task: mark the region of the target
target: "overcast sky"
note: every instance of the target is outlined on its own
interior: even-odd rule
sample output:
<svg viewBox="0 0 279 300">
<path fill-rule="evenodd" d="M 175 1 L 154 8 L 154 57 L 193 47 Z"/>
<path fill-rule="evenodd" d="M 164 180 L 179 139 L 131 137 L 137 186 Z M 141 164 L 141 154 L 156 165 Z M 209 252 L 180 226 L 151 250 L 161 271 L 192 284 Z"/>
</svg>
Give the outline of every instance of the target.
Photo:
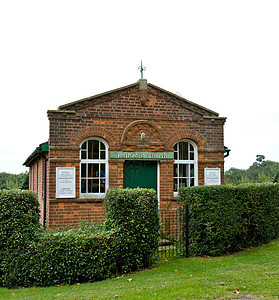
<svg viewBox="0 0 279 300">
<path fill-rule="evenodd" d="M 0 172 L 20 173 L 29 169 L 21 165 L 39 144 L 48 140 L 48 126 L 47 109 L 56 109 L 61 105 L 136 82 L 141 77 L 138 68 L 141 58 L 146 69 L 144 76 L 148 82 L 174 93 L 178 93 L 185 98 L 219 113 L 220 117 L 227 117 L 225 128 L 225 145 L 232 150 L 230 155 L 225 161 L 225 170 L 234 167 L 246 169 L 254 162 L 257 154 L 263 154 L 269 160 L 279 161 L 279 139 L 278 135 L 279 119 L 278 107 L 279 91 L 279 41 L 278 37 L 279 23 L 279 0 L 236 0 L 232 1 L 222 0 L 123 1 L 50 0 L 46 1 L 34 0 L 0 1 L 0 25 L 1 31 L 0 62 L 0 97 L 1 101 L 0 124 L 1 135 L 0 144 Z"/>
</svg>

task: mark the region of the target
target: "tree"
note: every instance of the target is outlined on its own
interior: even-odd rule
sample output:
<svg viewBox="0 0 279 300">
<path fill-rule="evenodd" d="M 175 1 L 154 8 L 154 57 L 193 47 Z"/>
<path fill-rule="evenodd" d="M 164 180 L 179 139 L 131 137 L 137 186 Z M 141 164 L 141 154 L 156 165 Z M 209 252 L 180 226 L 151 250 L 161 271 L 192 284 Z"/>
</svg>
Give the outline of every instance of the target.
<svg viewBox="0 0 279 300">
<path fill-rule="evenodd" d="M 24 175 L 20 183 L 20 189 L 25 190 L 29 190 L 29 173 L 27 172 L 25 173 L 24 174 Z"/>
<path fill-rule="evenodd" d="M 241 183 L 243 178 L 245 177 L 246 173 L 246 171 L 241 169 L 234 168 L 230 168 L 229 170 L 225 172 L 225 182 L 228 184 L 237 184 Z"/>
<path fill-rule="evenodd" d="M 260 165 L 265 158 L 265 156 L 263 155 L 256 155 L 256 160 Z"/>
<path fill-rule="evenodd" d="M 0 172 L 0 189 L 11 189 L 18 188 L 27 189 L 29 188 L 29 184 L 27 180 L 27 177 L 29 177 L 28 172 L 17 174 L 13 174 L 4 172 Z"/>
<path fill-rule="evenodd" d="M 268 160 L 264 160 L 264 156 L 262 154 L 260 158 L 257 155 L 256 161 L 249 168 L 245 170 L 234 168 L 232 168 L 225 172 L 225 182 L 231 184 L 236 184 L 245 183 L 252 182 L 250 183 L 263 182 L 279 182 L 279 162 L 276 162 Z"/>
</svg>

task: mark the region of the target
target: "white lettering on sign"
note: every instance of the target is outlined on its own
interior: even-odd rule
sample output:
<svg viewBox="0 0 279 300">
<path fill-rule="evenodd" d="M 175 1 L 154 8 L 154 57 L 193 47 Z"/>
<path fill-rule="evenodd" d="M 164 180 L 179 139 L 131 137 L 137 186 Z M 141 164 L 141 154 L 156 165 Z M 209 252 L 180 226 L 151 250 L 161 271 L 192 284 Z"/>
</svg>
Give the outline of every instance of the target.
<svg viewBox="0 0 279 300">
<path fill-rule="evenodd" d="M 110 158 L 113 159 L 156 159 L 166 159 L 170 160 L 174 159 L 174 155 L 173 152 L 116 152 L 112 151 L 111 153 L 110 151 Z"/>
<path fill-rule="evenodd" d="M 75 167 L 57 167 L 56 170 L 56 198 L 75 198 Z"/>
</svg>

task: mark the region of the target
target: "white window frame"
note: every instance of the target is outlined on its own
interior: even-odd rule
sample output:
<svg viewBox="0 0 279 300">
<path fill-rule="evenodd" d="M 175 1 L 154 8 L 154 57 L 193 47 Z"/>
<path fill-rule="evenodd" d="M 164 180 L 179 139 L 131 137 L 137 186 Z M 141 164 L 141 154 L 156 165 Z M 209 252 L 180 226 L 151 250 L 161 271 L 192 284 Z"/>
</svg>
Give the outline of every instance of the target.
<svg viewBox="0 0 279 300">
<path fill-rule="evenodd" d="M 109 173 L 108 154 L 109 154 L 108 150 L 109 146 L 107 142 L 103 139 L 98 137 L 91 137 L 82 141 L 80 145 L 80 174 L 79 178 L 80 178 L 79 182 L 80 186 L 80 198 L 104 198 L 107 190 L 109 186 Z M 103 193 L 82 193 L 81 190 L 81 185 L 82 175 L 81 177 L 82 167 L 81 169 L 82 164 L 91 164 L 89 163 L 100 164 L 105 164 L 105 192 Z M 99 155 L 99 159 L 91 159 L 85 158 L 87 159 L 82 159 L 82 145 L 86 142 L 90 141 L 91 140 L 96 140 L 103 143 L 105 146 L 105 159 L 101 159 Z M 99 150 L 100 152 L 100 147 Z"/>
<path fill-rule="evenodd" d="M 173 170 L 174 170 L 174 165 L 176 164 L 178 165 L 182 164 L 187 165 L 194 164 L 194 186 L 197 186 L 198 184 L 198 154 L 197 145 L 192 141 L 187 139 L 183 139 L 178 141 L 174 144 L 174 146 L 182 142 L 186 142 L 193 146 L 194 159 L 193 160 L 187 159 L 189 160 L 180 160 L 179 158 L 174 160 Z M 179 177 L 180 179 L 179 172 L 179 166 L 178 167 L 178 176 L 175 177 L 173 172 L 173 188 L 174 186 L 174 179 L 177 178 L 178 180 L 178 189 L 180 188 L 179 185 Z M 178 195 L 178 191 L 174 191 L 174 196 L 177 197 Z M 191 177 L 190 177 L 188 178 L 193 178 Z M 179 154 L 179 149 L 178 152 Z"/>
</svg>

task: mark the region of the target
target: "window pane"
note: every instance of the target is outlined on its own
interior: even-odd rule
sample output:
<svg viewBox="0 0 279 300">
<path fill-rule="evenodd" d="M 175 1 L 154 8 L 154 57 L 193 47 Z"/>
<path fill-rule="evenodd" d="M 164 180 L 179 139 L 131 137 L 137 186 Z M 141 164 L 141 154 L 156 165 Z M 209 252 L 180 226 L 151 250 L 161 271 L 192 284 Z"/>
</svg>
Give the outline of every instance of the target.
<svg viewBox="0 0 279 300">
<path fill-rule="evenodd" d="M 93 164 L 93 177 L 99 177 L 99 164 Z"/>
<path fill-rule="evenodd" d="M 101 150 L 105 150 L 105 146 L 104 143 L 100 142 L 100 148 Z"/>
<path fill-rule="evenodd" d="M 86 193 L 86 179 L 82 179 L 81 182 L 81 193 Z"/>
<path fill-rule="evenodd" d="M 81 164 L 81 177 L 86 177 L 86 164 Z"/>
<path fill-rule="evenodd" d="M 183 187 L 187 187 L 186 180 L 186 178 L 180 178 L 179 181 L 179 188 Z"/>
<path fill-rule="evenodd" d="M 100 177 L 105 177 L 105 164 L 100 164 Z"/>
<path fill-rule="evenodd" d="M 99 159 L 99 141 L 94 140 L 93 143 L 93 159 Z"/>
<path fill-rule="evenodd" d="M 88 172 L 87 177 L 93 177 L 93 164 L 88 164 Z"/>
<path fill-rule="evenodd" d="M 189 177 L 190 175 L 189 169 L 189 165 L 187 163 L 186 168 L 186 177 Z"/>
<path fill-rule="evenodd" d="M 190 181 L 190 186 L 194 186 L 194 178 L 191 178 Z"/>
<path fill-rule="evenodd" d="M 86 159 L 86 156 L 87 152 L 85 151 L 81 151 L 81 159 Z"/>
<path fill-rule="evenodd" d="M 100 182 L 100 193 L 105 193 L 105 179 L 101 179 Z"/>
<path fill-rule="evenodd" d="M 91 140 L 89 141 L 88 142 L 88 159 L 92 159 L 93 157 L 93 141 Z"/>
<path fill-rule="evenodd" d="M 190 152 L 190 160 L 194 160 L 194 153 L 192 152 Z"/>
<path fill-rule="evenodd" d="M 88 177 L 99 177 L 99 164 L 88 164 Z"/>
<path fill-rule="evenodd" d="M 177 177 L 178 177 L 178 165 L 176 164 L 174 164 L 174 175 L 172 176 Z"/>
<path fill-rule="evenodd" d="M 106 152 L 104 151 L 100 151 L 100 159 L 105 159 L 106 158 L 105 155 L 106 157 Z"/>
<path fill-rule="evenodd" d="M 194 151 L 194 149 L 193 145 L 189 144 L 190 146 L 190 151 Z"/>
<path fill-rule="evenodd" d="M 194 177 L 194 164 L 191 164 L 190 167 L 190 177 Z"/>
<path fill-rule="evenodd" d="M 187 175 L 187 169 L 188 165 L 184 164 L 180 164 L 179 167 L 179 177 L 186 177 Z"/>
<path fill-rule="evenodd" d="M 178 157 L 177 149 L 178 145 L 176 143 L 174 146 L 174 159 L 176 160 L 178 159 L 177 155 Z"/>
<path fill-rule="evenodd" d="M 86 148 L 87 142 L 84 142 L 81 147 L 81 149 L 86 150 Z"/>
<path fill-rule="evenodd" d="M 93 179 L 88 179 L 88 193 L 92 193 L 93 191 Z"/>
<path fill-rule="evenodd" d="M 180 142 L 179 145 L 179 158 L 177 159 L 182 160 L 188 160 L 188 143 L 186 142 Z"/>
<path fill-rule="evenodd" d="M 177 192 L 178 190 L 178 179 L 175 178 L 174 181 L 174 192 Z"/>
<path fill-rule="evenodd" d="M 99 179 L 93 179 L 93 193 L 99 193 Z"/>
</svg>

